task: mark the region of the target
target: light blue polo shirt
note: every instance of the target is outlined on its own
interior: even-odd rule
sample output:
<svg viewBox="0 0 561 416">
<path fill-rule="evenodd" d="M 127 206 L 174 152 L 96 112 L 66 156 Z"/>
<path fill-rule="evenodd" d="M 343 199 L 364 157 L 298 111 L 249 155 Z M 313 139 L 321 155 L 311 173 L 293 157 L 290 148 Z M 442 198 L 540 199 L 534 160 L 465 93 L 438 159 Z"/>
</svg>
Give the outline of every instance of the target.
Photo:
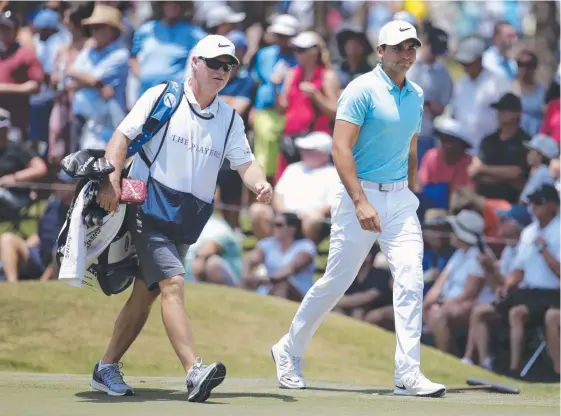
<svg viewBox="0 0 561 416">
<path fill-rule="evenodd" d="M 134 35 L 131 56 L 136 57 L 140 67 L 140 83 L 139 96 L 143 94 L 146 90 L 167 80 L 183 82 L 188 55 L 194 47 L 206 34 L 202 29 L 186 22 L 178 22 L 170 27 L 159 20 L 153 20 L 141 25 Z"/>
<path fill-rule="evenodd" d="M 114 98 L 125 112 L 126 107 L 125 96 L 129 65 L 129 53 L 127 49 L 123 48 L 121 43 L 118 39 L 99 52 L 96 48 L 87 48 L 82 50 L 78 55 L 73 65 L 74 70 L 84 73 L 88 73 L 104 84 L 114 88 Z M 108 110 L 108 102 L 101 95 L 99 89 L 95 88 L 81 88 L 75 92 L 72 107 L 73 114 L 80 115 L 87 118 L 95 118 Z"/>
<path fill-rule="evenodd" d="M 336 119 L 346 121 L 361 126 L 357 141 L 352 150 L 359 179 L 379 183 L 391 183 L 406 180 L 408 176 L 408 164 L 410 144 L 413 135 L 420 133 L 424 101 L 422 89 L 413 82 L 406 80 L 401 91 L 378 65 L 374 70 L 355 79 L 347 86 L 339 98 Z"/>
</svg>

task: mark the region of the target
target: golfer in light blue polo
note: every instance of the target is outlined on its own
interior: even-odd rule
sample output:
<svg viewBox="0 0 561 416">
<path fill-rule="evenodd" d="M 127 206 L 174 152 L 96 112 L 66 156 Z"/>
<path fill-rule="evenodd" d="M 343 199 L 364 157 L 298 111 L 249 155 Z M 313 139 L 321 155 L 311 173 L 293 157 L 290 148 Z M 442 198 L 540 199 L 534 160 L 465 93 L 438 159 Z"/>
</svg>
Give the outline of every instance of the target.
<svg viewBox="0 0 561 416">
<path fill-rule="evenodd" d="M 406 74 L 416 59 L 416 48 L 421 45 L 414 27 L 405 21 L 395 20 L 385 25 L 380 31 L 377 52 L 381 62 L 374 70 L 357 78 L 349 84 L 340 97 L 333 138 L 333 159 L 342 183 L 332 208 L 332 224 L 328 264 L 325 274 L 308 292 L 294 318 L 288 334 L 272 347 L 279 383 L 285 388 L 305 388 L 305 381 L 300 368 L 301 359 L 316 330 L 352 283 L 373 244 L 378 240 L 389 264 L 394 279 L 393 298 L 397 344 L 395 356 L 395 395 L 441 397 L 445 392 L 445 386 L 429 381 L 420 370 L 420 339 L 422 328 L 423 282 L 422 264 L 423 248 L 421 228 L 416 212 L 420 201 L 410 189 L 414 184 L 417 167 L 417 136 L 420 130 L 423 110 L 423 94 L 420 87 L 406 79 Z"/>
</svg>

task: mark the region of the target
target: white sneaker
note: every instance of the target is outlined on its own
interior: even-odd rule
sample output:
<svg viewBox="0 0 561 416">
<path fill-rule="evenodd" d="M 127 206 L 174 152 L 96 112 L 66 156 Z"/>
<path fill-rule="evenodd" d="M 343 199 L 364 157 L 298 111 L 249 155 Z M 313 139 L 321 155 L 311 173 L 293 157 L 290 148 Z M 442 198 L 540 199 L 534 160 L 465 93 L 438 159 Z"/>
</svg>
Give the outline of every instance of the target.
<svg viewBox="0 0 561 416">
<path fill-rule="evenodd" d="M 431 382 L 420 370 L 418 370 L 404 376 L 395 384 L 394 395 L 409 396 L 434 397 L 440 397 L 444 395 L 446 391 L 445 385 Z"/>
<path fill-rule="evenodd" d="M 301 369 L 301 357 L 296 357 L 285 351 L 281 345 L 276 344 L 271 348 L 272 357 L 276 365 L 277 379 L 281 387 L 292 389 L 303 389 L 307 387 Z"/>
</svg>

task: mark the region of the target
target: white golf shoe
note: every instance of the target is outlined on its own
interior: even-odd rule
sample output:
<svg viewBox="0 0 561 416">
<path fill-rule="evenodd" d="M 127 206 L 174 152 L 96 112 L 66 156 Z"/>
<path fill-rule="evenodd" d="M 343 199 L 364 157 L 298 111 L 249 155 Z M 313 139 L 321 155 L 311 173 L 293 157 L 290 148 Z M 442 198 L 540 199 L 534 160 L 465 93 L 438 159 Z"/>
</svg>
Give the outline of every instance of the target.
<svg viewBox="0 0 561 416">
<path fill-rule="evenodd" d="M 409 396 L 432 397 L 440 397 L 444 395 L 446 391 L 446 389 L 444 385 L 432 382 L 419 370 L 413 372 L 404 376 L 395 384 L 394 395 Z"/>
<path fill-rule="evenodd" d="M 306 388 L 306 383 L 302 374 L 301 367 L 301 358 L 293 356 L 289 353 L 285 351 L 283 347 L 279 344 L 274 344 L 271 350 L 272 356 L 276 366 L 277 379 L 281 387 L 292 389 L 302 389 Z"/>
</svg>

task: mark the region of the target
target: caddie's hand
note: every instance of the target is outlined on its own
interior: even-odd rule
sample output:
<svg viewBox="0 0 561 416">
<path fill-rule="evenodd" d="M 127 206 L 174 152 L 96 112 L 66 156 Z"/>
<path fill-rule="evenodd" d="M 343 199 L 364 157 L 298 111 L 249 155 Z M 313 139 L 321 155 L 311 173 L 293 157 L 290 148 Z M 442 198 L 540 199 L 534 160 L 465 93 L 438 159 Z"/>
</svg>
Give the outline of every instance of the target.
<svg viewBox="0 0 561 416">
<path fill-rule="evenodd" d="M 96 201 L 102 208 L 109 212 L 114 212 L 118 209 L 121 196 L 120 180 L 110 179 L 103 182 L 99 190 Z"/>
<path fill-rule="evenodd" d="M 378 213 L 374 207 L 367 201 L 362 201 L 357 204 L 355 208 L 355 213 L 359 221 L 362 228 L 367 231 L 381 233 L 381 226 L 379 217 Z"/>
<path fill-rule="evenodd" d="M 260 182 L 255 185 L 257 197 L 257 201 L 263 203 L 267 204 L 271 202 L 273 194 L 273 190 L 271 185 L 267 182 Z"/>
</svg>

